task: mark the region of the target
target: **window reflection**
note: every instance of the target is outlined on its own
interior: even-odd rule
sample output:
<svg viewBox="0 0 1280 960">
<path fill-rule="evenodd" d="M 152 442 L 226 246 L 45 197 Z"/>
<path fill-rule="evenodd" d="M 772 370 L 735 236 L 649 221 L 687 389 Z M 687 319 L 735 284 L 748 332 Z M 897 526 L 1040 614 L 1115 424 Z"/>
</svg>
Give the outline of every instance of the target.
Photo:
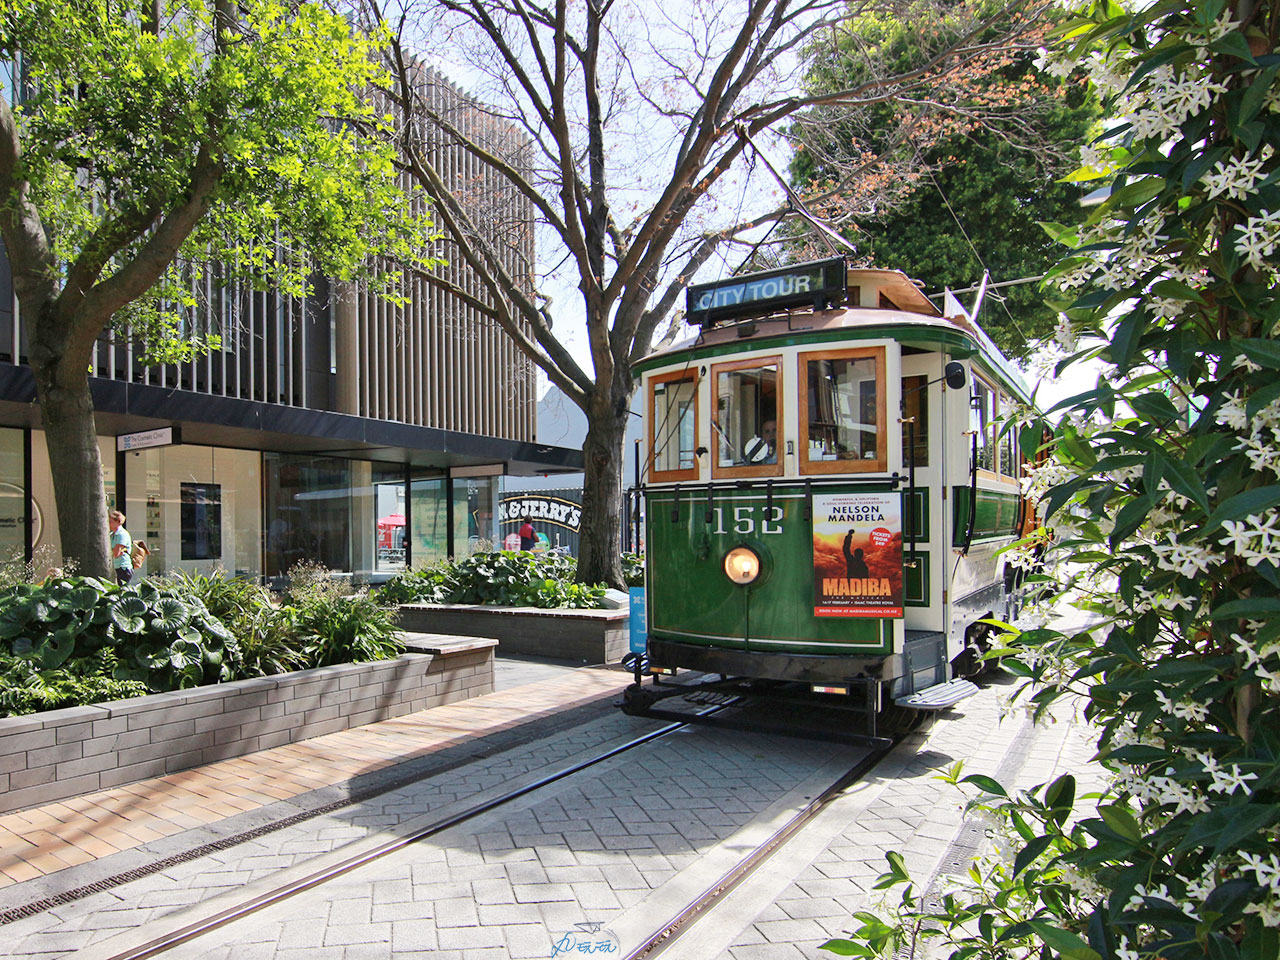
<svg viewBox="0 0 1280 960">
<path fill-rule="evenodd" d="M 870 357 L 854 358 L 826 358 L 810 360 L 806 363 L 808 447 L 806 454 L 808 462 L 835 461 L 874 461 L 878 459 L 878 403 L 875 359 Z"/>
<path fill-rule="evenodd" d="M 769 465 L 777 463 L 778 428 L 777 423 L 777 364 L 719 371 L 716 380 L 716 413 L 714 423 L 717 451 L 717 465 L 723 467 Z"/>
<path fill-rule="evenodd" d="M 903 419 L 914 419 L 914 425 L 903 423 L 902 428 L 903 460 L 904 464 L 913 462 L 918 467 L 928 466 L 928 438 L 929 432 L 927 390 L 928 377 L 922 375 L 905 377 L 902 379 Z M 910 446 L 911 426 L 914 426 L 914 449 Z"/>
<path fill-rule="evenodd" d="M 662 382 L 654 385 L 651 421 L 654 433 L 654 451 L 653 472 L 658 473 L 695 469 L 696 425 L 695 407 L 696 397 L 696 380 L 692 379 Z"/>
</svg>

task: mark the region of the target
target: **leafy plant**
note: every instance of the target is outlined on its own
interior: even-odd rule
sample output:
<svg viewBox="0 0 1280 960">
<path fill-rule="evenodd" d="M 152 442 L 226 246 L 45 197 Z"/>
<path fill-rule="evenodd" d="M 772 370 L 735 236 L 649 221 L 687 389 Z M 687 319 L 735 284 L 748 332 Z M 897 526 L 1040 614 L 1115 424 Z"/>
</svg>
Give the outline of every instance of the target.
<svg viewBox="0 0 1280 960">
<path fill-rule="evenodd" d="M 601 584 L 581 584 L 574 581 L 576 561 L 570 556 L 550 552 L 539 554 L 521 551 L 499 551 L 474 554 L 455 563 L 444 563 L 418 571 L 409 571 L 389 580 L 378 595 L 384 603 L 451 603 L 586 609 L 597 608 L 608 586 Z"/>
<path fill-rule="evenodd" d="M 320 667 L 349 662 L 362 662 L 394 658 L 404 651 L 392 610 L 380 604 L 365 592 L 351 596 L 316 596 L 290 612 L 294 634 L 301 648 L 307 666 Z"/>
<path fill-rule="evenodd" d="M 628 587 L 645 587 L 645 559 L 643 554 L 637 553 L 622 553 L 622 560 L 623 576 Z"/>
<path fill-rule="evenodd" d="M 423 568 L 403 571 L 395 575 L 378 589 L 377 596 L 380 602 L 390 605 L 410 603 L 446 603 L 449 595 L 449 578 L 452 564 L 446 560 Z"/>
<path fill-rule="evenodd" d="M 0 713 L 7 715 L 20 715 L 72 706 L 130 698 L 149 693 L 146 684 L 136 680 L 120 680 L 111 675 L 119 663 L 113 649 L 103 648 L 91 656 L 67 661 L 63 666 L 51 669 L 42 669 L 37 654 L 14 655 L 0 652 Z"/>
<path fill-rule="evenodd" d="M 1004 842 L 934 909 L 907 890 L 889 927 L 826 945 L 836 953 L 884 956 L 917 932 L 950 948 L 952 958 L 1074 960 L 1273 960 L 1280 955 L 1280 517 L 1280 275 L 1275 254 L 1280 245 L 1280 58 L 1275 49 L 1280 10 L 1275 4 L 1143 4 L 1131 12 L 1103 0 L 1077 9 L 1064 30 L 1066 71 L 1084 64 L 1118 122 L 1087 151 L 1075 181 L 1106 181 L 1108 194 L 1080 228 L 1046 227 L 1073 250 L 1049 275 L 1066 320 L 1059 335 L 1068 360 L 1093 357 L 1107 364 L 1094 387 L 1065 402 L 1058 423 L 1028 413 L 1018 432 L 1024 453 L 1035 455 L 1049 426 L 1051 462 L 1033 472 L 1029 486 L 1055 542 L 1050 557 L 1063 562 L 1063 594 L 1096 621 L 1084 630 L 1057 630 L 1042 617 L 1023 617 L 994 654 L 1031 682 L 1024 690 L 1037 713 L 1066 696 L 1081 696 L 1098 731 L 1099 758 L 1112 777 L 1102 801 L 1077 802 L 1070 777 L 1015 798 L 993 781 L 968 780 L 994 798 L 979 801 Z M 892 869 L 884 884 L 906 883 Z"/>
<path fill-rule="evenodd" d="M 268 589 L 246 578 L 227 575 L 223 570 L 208 575 L 179 571 L 169 575 L 166 580 L 179 595 L 201 599 L 210 613 L 226 625 L 237 641 L 241 655 L 238 678 L 273 675 L 299 669 L 306 664 L 306 656 L 299 646 L 288 611 L 274 603 Z"/>
<path fill-rule="evenodd" d="M 119 663 L 111 671 L 115 679 L 141 682 L 154 691 L 178 689 L 235 678 L 241 655 L 234 637 L 197 597 L 182 597 L 174 589 L 147 581 L 122 589 L 93 578 L 57 578 L 38 585 L 19 584 L 0 596 L 0 649 L 19 656 L 30 655 L 42 670 L 53 670 L 74 659 L 88 657 L 107 647 L 115 651 Z"/>
</svg>

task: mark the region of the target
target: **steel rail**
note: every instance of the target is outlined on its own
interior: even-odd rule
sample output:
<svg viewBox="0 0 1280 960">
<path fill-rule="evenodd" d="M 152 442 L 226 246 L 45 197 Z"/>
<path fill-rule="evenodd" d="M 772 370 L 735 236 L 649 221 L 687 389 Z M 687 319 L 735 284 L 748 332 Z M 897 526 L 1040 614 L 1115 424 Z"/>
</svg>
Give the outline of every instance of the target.
<svg viewBox="0 0 1280 960">
<path fill-rule="evenodd" d="M 729 870 L 661 929 L 652 935 L 640 946 L 625 956 L 625 960 L 643 960 L 658 955 L 688 930 L 696 920 L 752 874 L 815 817 L 850 786 L 860 780 L 890 752 L 900 739 L 896 737 L 892 744 L 871 752 L 820 794 L 807 804 L 792 818 L 749 855 Z"/>
<path fill-rule="evenodd" d="M 465 810 L 330 866 L 268 891 L 212 915 L 193 922 L 110 956 L 109 960 L 140 960 L 161 954 L 173 948 L 350 872 L 397 851 L 615 757 L 637 747 L 670 734 L 686 726 L 687 720 L 672 723 L 612 748 L 597 756 L 577 763 Z M 712 706 L 698 714 L 717 712 L 730 704 Z"/>
</svg>

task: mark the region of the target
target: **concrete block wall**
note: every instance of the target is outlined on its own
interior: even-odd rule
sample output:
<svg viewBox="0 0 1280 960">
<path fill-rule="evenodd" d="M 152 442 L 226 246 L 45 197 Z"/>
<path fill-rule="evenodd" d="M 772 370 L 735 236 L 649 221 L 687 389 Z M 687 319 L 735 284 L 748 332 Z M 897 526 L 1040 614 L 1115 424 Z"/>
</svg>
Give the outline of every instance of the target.
<svg viewBox="0 0 1280 960">
<path fill-rule="evenodd" d="M 493 691 L 495 640 L 470 638 L 451 642 L 408 642 L 411 651 L 394 660 L 335 666 L 18 717 L 0 718 L 0 812 L 9 812 L 157 776 L 394 717 Z"/>
<path fill-rule="evenodd" d="M 448 635 L 497 638 L 505 654 L 536 656 L 598 664 L 616 663 L 629 649 L 629 611 L 625 609 L 577 610 L 482 606 L 455 604 L 405 604 L 398 607 L 397 622 L 402 629 L 414 631 L 433 631 Z"/>
</svg>

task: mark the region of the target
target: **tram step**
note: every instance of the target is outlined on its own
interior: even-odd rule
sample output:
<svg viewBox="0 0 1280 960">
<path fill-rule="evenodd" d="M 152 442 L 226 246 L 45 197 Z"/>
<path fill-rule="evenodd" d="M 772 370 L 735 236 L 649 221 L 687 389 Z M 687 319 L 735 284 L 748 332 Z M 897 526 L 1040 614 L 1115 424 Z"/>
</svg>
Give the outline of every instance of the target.
<svg viewBox="0 0 1280 960">
<path fill-rule="evenodd" d="M 979 688 L 968 680 L 957 678 L 945 683 L 937 684 L 908 696 L 895 699 L 895 705 L 909 709 L 932 710 L 943 709 L 979 692 Z"/>
</svg>

